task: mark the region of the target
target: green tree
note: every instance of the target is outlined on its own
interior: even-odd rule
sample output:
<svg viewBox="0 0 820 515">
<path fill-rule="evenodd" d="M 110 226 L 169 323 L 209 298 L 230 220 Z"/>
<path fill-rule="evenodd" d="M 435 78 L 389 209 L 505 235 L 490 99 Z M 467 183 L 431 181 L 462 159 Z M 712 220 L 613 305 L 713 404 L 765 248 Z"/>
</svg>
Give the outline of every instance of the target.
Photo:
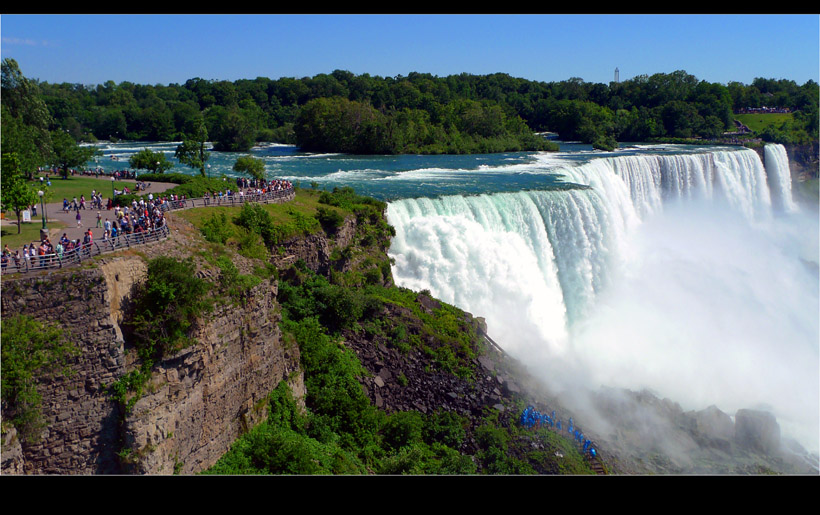
<svg viewBox="0 0 820 515">
<path fill-rule="evenodd" d="M 2 146 L 3 152 L 16 154 L 23 172 L 28 178 L 32 178 L 35 169 L 48 163 L 52 154 L 52 144 L 49 128 L 53 121 L 36 83 L 25 78 L 14 59 L 7 58 L 2 61 L 2 88 L 0 95 L 2 102 L 2 113 L 0 117 L 2 124 Z"/>
<path fill-rule="evenodd" d="M 80 146 L 71 135 L 61 130 L 51 132 L 51 137 L 54 154 L 53 161 L 61 171 L 64 178 L 67 178 L 69 170 L 73 168 L 83 168 L 95 156 L 102 154 L 96 147 L 88 146 Z"/>
<path fill-rule="evenodd" d="M 132 312 L 123 326 L 135 336 L 136 347 L 141 358 L 149 362 L 181 349 L 190 343 L 188 333 L 198 316 L 211 310 L 213 305 L 207 295 L 211 284 L 195 275 L 195 266 L 190 259 L 182 261 L 169 257 L 162 256 L 148 261 L 147 279 L 134 293 Z"/>
<path fill-rule="evenodd" d="M 242 152 L 250 150 L 256 140 L 260 109 L 242 108 L 234 105 L 230 107 L 215 106 L 209 110 L 207 118 L 215 151 Z"/>
<path fill-rule="evenodd" d="M 236 161 L 233 167 L 234 171 L 247 174 L 256 179 L 265 179 L 265 164 L 263 159 L 250 156 L 240 156 Z"/>
<path fill-rule="evenodd" d="M 205 170 L 206 164 L 210 156 L 209 152 L 206 151 L 205 146 L 208 135 L 204 122 L 200 121 L 197 131 L 194 138 L 186 139 L 177 148 L 175 152 L 175 157 L 182 163 L 187 165 L 192 168 L 199 169 L 202 176 L 206 175 Z"/>
<path fill-rule="evenodd" d="M 142 169 L 146 169 L 153 173 L 157 173 L 161 174 L 170 169 L 174 166 L 172 162 L 167 159 L 164 153 L 160 152 L 154 152 L 149 149 L 145 148 L 134 155 L 133 154 L 129 160 L 129 164 L 131 168 Z"/>
<path fill-rule="evenodd" d="M 31 205 L 37 202 L 37 194 L 34 188 L 30 185 L 20 169 L 20 163 L 16 154 L 8 153 L 2 153 L 2 170 L 0 170 L 0 178 L 3 182 L 0 186 L 0 201 L 4 210 L 10 210 L 15 213 L 17 218 L 18 234 L 21 234 L 21 222 L 22 212 L 27 209 Z"/>
</svg>

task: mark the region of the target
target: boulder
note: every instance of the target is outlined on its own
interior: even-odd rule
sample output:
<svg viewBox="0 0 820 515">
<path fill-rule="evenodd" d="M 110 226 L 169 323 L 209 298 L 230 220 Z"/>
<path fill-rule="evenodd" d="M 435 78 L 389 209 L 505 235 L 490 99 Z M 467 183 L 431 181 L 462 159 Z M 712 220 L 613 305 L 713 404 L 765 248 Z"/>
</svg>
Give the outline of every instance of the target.
<svg viewBox="0 0 820 515">
<path fill-rule="evenodd" d="M 735 416 L 735 439 L 738 445 L 745 448 L 771 455 L 777 453 L 781 448 L 781 438 L 779 426 L 774 416 L 770 412 L 748 409 L 740 409 Z"/>
</svg>

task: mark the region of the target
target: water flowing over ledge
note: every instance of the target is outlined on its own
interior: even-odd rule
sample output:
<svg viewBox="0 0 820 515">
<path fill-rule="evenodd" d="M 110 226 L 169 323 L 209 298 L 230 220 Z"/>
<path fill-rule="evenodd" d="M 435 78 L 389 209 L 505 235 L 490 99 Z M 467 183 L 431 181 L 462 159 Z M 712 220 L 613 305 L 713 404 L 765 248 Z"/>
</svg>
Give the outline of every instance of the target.
<svg viewBox="0 0 820 515">
<path fill-rule="evenodd" d="M 687 154 L 620 156 L 559 168 L 567 181 L 590 188 L 405 199 L 389 203 L 388 220 L 397 230 L 389 253 L 395 261 L 393 273 L 397 284 L 418 290 L 427 289 L 440 298 L 487 319 L 490 335 L 509 351 L 540 367 L 552 378 L 631 387 L 650 386 L 674 398 L 688 398 L 699 407 L 721 402 L 728 410 L 750 402 L 774 405 L 781 419 L 794 421 L 816 437 L 808 445 L 817 448 L 818 362 L 817 221 L 803 216 L 791 196 L 789 168 L 782 145 L 770 145 L 765 150 L 766 166 L 753 150 L 724 150 Z"/>
</svg>

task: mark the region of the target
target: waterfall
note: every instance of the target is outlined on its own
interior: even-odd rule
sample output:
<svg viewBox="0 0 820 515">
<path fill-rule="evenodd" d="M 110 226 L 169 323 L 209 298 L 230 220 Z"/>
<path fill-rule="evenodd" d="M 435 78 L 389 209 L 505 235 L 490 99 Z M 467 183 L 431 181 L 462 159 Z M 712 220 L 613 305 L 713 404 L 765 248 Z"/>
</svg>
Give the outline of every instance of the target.
<svg viewBox="0 0 820 515">
<path fill-rule="evenodd" d="M 724 205 L 750 222 L 767 219 L 771 214 L 771 199 L 762 162 L 753 150 L 735 150 L 686 155 L 636 156 L 597 159 L 579 166 L 557 169 L 567 180 L 590 188 L 554 191 L 527 191 L 471 196 L 453 196 L 399 200 L 389 204 L 388 219 L 397 231 L 390 252 L 396 263 L 394 274 L 399 284 L 416 289 L 427 289 L 446 301 L 488 317 L 517 296 L 522 296 L 516 316 L 531 312 L 531 318 L 551 321 L 537 332 L 559 347 L 563 344 L 569 324 L 582 318 L 593 299 L 609 280 L 611 270 L 628 257 L 627 237 L 636 227 L 671 204 L 700 200 Z"/>
<path fill-rule="evenodd" d="M 552 378 L 579 379 L 615 386 L 653 388 L 676 400 L 688 397 L 698 409 L 714 403 L 727 410 L 748 406 L 747 402 L 792 403 L 777 414 L 806 424 L 817 435 L 818 375 L 818 298 L 816 222 L 771 216 L 782 206 L 793 206 L 789 190 L 771 176 L 789 176 L 782 160 L 766 169 L 756 151 L 741 149 L 689 154 L 610 157 L 556 169 L 566 180 L 589 188 L 398 200 L 388 204 L 388 221 L 397 229 L 389 253 L 395 261 L 393 272 L 397 284 L 416 290 L 427 289 L 439 298 L 486 319 L 490 336 L 507 350 Z M 779 159 L 781 149 L 775 146 L 766 152 Z"/>
<path fill-rule="evenodd" d="M 777 207 L 786 212 L 793 212 L 798 209 L 792 197 L 791 184 L 791 176 L 788 156 L 784 146 L 779 144 L 773 145 L 765 145 L 764 151 L 765 159 L 765 166 L 768 173 L 769 182 L 769 186 L 772 191 L 773 200 Z"/>
</svg>

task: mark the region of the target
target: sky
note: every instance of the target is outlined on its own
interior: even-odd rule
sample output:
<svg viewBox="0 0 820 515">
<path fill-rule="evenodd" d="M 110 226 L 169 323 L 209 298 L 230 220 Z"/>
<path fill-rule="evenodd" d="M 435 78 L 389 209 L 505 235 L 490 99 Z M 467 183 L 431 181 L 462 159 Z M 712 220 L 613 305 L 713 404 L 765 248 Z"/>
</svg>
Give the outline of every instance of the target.
<svg viewBox="0 0 820 515">
<path fill-rule="evenodd" d="M 383 77 L 406 76 L 413 71 L 442 77 L 463 73 L 480 75 L 502 73 L 529 80 L 549 82 L 579 78 L 586 82 L 609 84 L 618 68 L 621 82 L 637 76 L 683 70 L 701 80 L 720 83 L 739 82 L 749 85 L 755 78 L 788 79 L 802 85 L 809 80 L 820 82 L 820 16 L 816 14 L 765 15 L 614 14 L 600 15 L 533 14 L 413 15 L 400 14 L 274 15 L 146 15 L 5 14 L 0 17 L 1 57 L 15 59 L 25 77 L 51 83 L 101 84 L 108 81 L 155 85 L 182 84 L 193 78 L 233 81 L 258 78 L 309 77 L 338 70 Z"/>
</svg>

